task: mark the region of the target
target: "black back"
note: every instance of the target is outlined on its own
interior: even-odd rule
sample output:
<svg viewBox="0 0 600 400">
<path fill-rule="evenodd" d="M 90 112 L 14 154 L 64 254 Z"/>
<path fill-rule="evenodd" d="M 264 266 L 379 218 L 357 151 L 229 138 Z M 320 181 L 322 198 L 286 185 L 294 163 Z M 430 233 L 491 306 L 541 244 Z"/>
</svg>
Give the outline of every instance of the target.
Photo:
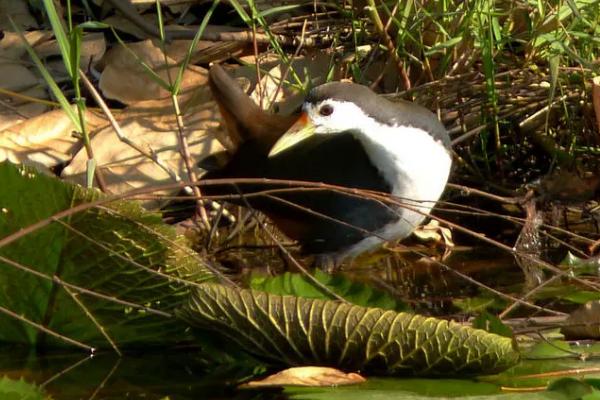
<svg viewBox="0 0 600 400">
<path fill-rule="evenodd" d="M 370 161 L 361 144 L 349 132 L 333 135 L 316 135 L 273 157 L 257 157 L 253 140 L 243 143 L 230 162 L 222 169 L 207 173 L 202 179 L 237 178 L 265 178 L 300 181 L 320 182 L 335 185 L 390 193 L 390 187 Z M 305 251 L 311 253 L 323 253 L 336 251 L 356 243 L 367 236 L 367 232 L 376 231 L 392 220 L 397 218 L 395 211 L 378 201 L 327 190 L 313 191 L 299 191 L 277 195 L 277 197 L 356 227 L 352 227 L 320 217 L 273 199 L 262 197 L 248 197 L 247 201 L 254 208 L 264 212 L 276 221 L 281 218 L 288 223 L 301 225 L 302 229 L 296 231 L 295 239 L 299 241 Z M 209 195 L 236 194 L 240 192 L 246 194 L 279 187 L 294 187 L 282 185 L 250 184 L 223 185 L 206 186 L 202 189 L 204 194 Z M 291 231 L 285 226 L 279 226 L 285 233 Z M 246 201 L 232 201 L 240 205 L 246 205 Z"/>
</svg>

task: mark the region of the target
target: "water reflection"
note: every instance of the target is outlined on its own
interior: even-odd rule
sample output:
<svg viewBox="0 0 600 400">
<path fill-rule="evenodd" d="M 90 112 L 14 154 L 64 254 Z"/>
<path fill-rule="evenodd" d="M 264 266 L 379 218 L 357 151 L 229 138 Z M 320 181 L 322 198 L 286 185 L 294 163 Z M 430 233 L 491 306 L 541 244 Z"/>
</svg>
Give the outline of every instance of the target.
<svg viewBox="0 0 600 400">
<path fill-rule="evenodd" d="M 36 355 L 25 348 L 9 346 L 0 348 L 0 374 L 17 380 L 22 378 L 29 382 L 41 386 L 46 393 L 58 400 L 93 399 L 113 400 L 126 398 L 151 400 L 168 398 L 172 400 L 203 399 L 243 399 L 260 398 L 265 399 L 278 397 L 280 390 L 236 391 L 237 383 L 252 373 L 252 367 L 237 366 L 233 367 L 209 367 L 196 350 L 188 349 L 155 351 L 127 355 L 121 358 L 110 352 L 97 354 L 91 357 L 81 352 L 63 353 L 55 352 Z"/>
</svg>

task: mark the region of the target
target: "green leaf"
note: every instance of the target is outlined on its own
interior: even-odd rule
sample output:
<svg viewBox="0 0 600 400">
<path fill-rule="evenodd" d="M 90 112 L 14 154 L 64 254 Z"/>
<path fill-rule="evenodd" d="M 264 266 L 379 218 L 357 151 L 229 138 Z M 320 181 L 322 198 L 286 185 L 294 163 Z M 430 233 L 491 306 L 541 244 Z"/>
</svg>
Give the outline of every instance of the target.
<svg viewBox="0 0 600 400">
<path fill-rule="evenodd" d="M 71 52 L 72 50 L 69 43 L 69 40 L 65 31 L 64 27 L 55 7 L 53 0 L 43 0 L 44 6 L 50 22 L 60 50 L 66 70 L 71 74 L 73 70 L 71 63 L 72 61 Z"/>
<path fill-rule="evenodd" d="M 457 375 L 494 373 L 512 365 L 520 358 L 510 339 L 467 327 L 453 322 L 376 308 L 368 308 L 329 300 L 309 299 L 290 296 L 279 296 L 253 290 L 237 290 L 214 284 L 203 284 L 193 290 L 188 305 L 178 314 L 193 325 L 218 332 L 236 342 L 249 352 L 272 362 L 290 365 L 325 365 L 350 370 L 359 370 L 371 373 L 421 375 Z"/>
<path fill-rule="evenodd" d="M 600 271 L 600 257 L 582 258 L 575 256 L 570 250 L 560 264 L 568 267 L 572 268 L 574 273 L 578 276 L 583 274 L 587 274 L 597 276 Z"/>
<path fill-rule="evenodd" d="M 327 400 L 368 400 L 417 399 L 464 398 L 468 396 L 487 396 L 480 399 L 491 399 L 492 395 L 500 394 L 499 388 L 493 384 L 461 379 L 436 379 L 410 378 L 390 378 L 370 377 L 365 383 L 358 385 L 329 387 L 285 387 L 283 392 L 286 398 L 297 400 L 303 399 L 310 400 L 322 399 Z"/>
<path fill-rule="evenodd" d="M 252 18 L 247 14 L 244 8 L 238 1 L 239 0 L 230 0 L 231 5 L 235 10 L 243 21 L 249 26 L 251 26 L 252 22 Z"/>
<path fill-rule="evenodd" d="M 557 392 L 563 395 L 566 400 L 576 400 L 581 399 L 584 395 L 591 394 L 593 390 L 590 385 L 578 379 L 573 378 L 569 377 L 564 377 L 554 381 L 548 386 L 547 390 L 551 392 Z"/>
<path fill-rule="evenodd" d="M 554 340 L 550 341 L 541 341 L 535 344 L 524 356 L 528 359 L 557 359 L 569 357 L 573 357 L 574 350 L 572 350 L 568 342 L 560 340 Z"/>
<path fill-rule="evenodd" d="M 189 47 L 184 60 L 183 61 L 178 70 L 178 74 L 175 82 L 173 86 L 172 94 L 176 95 L 179 93 L 183 79 L 183 75 L 189 64 L 194 50 L 196 47 L 214 11 L 219 3 L 219 0 L 214 0 L 211 6 L 205 15 Z"/>
<path fill-rule="evenodd" d="M 600 292 L 582 290 L 578 290 L 575 288 L 573 288 L 572 292 L 564 295 L 559 298 L 561 298 L 577 304 L 585 304 L 591 301 L 600 300 Z"/>
<path fill-rule="evenodd" d="M 553 54 L 548 58 L 550 76 L 551 78 L 551 87 L 549 95 L 549 99 L 548 101 L 550 105 L 554 98 L 557 86 L 559 73 L 559 69 L 561 58 L 559 54 Z"/>
<path fill-rule="evenodd" d="M 463 299 L 452 299 L 452 304 L 457 307 L 462 311 L 468 313 L 475 313 L 484 311 L 489 310 L 501 310 L 507 307 L 507 303 L 505 300 L 498 297 L 484 296 L 477 296 Z"/>
<path fill-rule="evenodd" d="M 320 270 L 315 270 L 314 274 L 314 278 L 333 292 L 337 294 L 349 302 L 357 305 L 382 308 L 400 311 L 405 311 L 410 308 L 403 302 L 393 297 L 388 293 L 373 288 L 366 283 L 358 282 L 354 282 L 346 276 L 341 274 L 334 275 L 326 273 Z M 307 277 L 303 274 L 286 272 L 286 273 L 273 277 L 267 277 L 259 275 L 252 275 L 250 282 L 250 287 L 256 290 L 260 290 L 279 295 L 292 295 L 300 297 L 322 299 L 333 299 L 333 297 L 318 287 Z"/>
<path fill-rule="evenodd" d="M 34 49 L 29 44 L 17 26 L 13 23 L 12 19 L 9 19 L 14 30 L 18 33 L 23 44 L 29 55 L 41 74 L 55 98 L 57 99 L 63 110 L 68 116 L 71 121 L 75 126 L 78 132 L 82 132 L 82 126 L 79 117 L 75 112 L 50 73 L 37 55 Z M 66 64 L 64 65 L 68 67 L 70 65 Z"/>
<path fill-rule="evenodd" d="M 288 4 L 290 5 L 285 5 L 267 8 L 259 12 L 258 15 L 263 18 L 265 18 L 269 16 L 273 16 L 280 13 L 284 13 L 292 11 L 300 8 L 304 6 L 301 4 Z"/>
<path fill-rule="evenodd" d="M 472 326 L 475 328 L 484 330 L 488 332 L 498 334 L 498 335 L 510 338 L 514 336 L 512 329 L 506 325 L 496 316 L 487 312 L 481 312 L 474 320 Z"/>
<path fill-rule="evenodd" d="M 109 24 L 104 23 L 97 21 L 87 21 L 78 25 L 79 28 L 84 29 L 107 29 L 111 27 Z"/>
<path fill-rule="evenodd" d="M 50 396 L 46 396 L 42 390 L 34 385 L 22 380 L 13 380 L 3 376 L 0 380 L 0 398 L 3 400 L 51 400 Z"/>
<path fill-rule="evenodd" d="M 82 28 L 78 27 L 74 29 L 69 33 L 70 44 L 69 42 L 70 52 L 70 56 L 71 60 L 70 65 L 71 69 L 69 72 L 71 76 L 72 82 L 74 87 L 79 87 L 79 63 L 81 51 L 81 45 L 83 34 Z M 80 121 L 81 127 L 84 123 L 84 121 Z"/>
<path fill-rule="evenodd" d="M 189 285 L 211 277 L 202 264 L 196 261 L 195 253 L 188 248 L 183 238 L 177 236 L 172 227 L 164 225 L 159 215 L 147 212 L 135 201 L 119 201 L 92 208 L 53 222 L 1 248 L 0 256 L 35 271 L 38 275 L 18 269 L 11 263 L 0 260 L 0 306 L 63 335 L 95 347 L 108 347 L 109 343 L 97 323 L 118 346 L 136 346 L 171 343 L 189 339 L 186 327 L 175 319 L 152 313 L 154 309 L 163 314 L 170 313 L 186 299 Z M 0 239 L 79 204 L 86 203 L 104 198 L 99 192 L 68 184 L 26 168 L 19 168 L 9 163 L 0 163 L 0 180 L 6 189 L 0 191 Z M 43 345 L 65 345 L 62 341 L 44 334 L 31 326 L 4 314 L 0 314 L 0 341 L 4 342 Z M 63 281 L 109 297 L 104 299 L 63 285 Z M 127 301 L 130 305 L 120 304 L 111 299 Z"/>
<path fill-rule="evenodd" d="M 424 53 L 427 57 L 431 56 L 441 51 L 442 50 L 454 47 L 454 46 L 463 41 L 463 37 L 462 36 L 458 36 L 441 43 L 438 43 L 433 46 Z"/>
</svg>

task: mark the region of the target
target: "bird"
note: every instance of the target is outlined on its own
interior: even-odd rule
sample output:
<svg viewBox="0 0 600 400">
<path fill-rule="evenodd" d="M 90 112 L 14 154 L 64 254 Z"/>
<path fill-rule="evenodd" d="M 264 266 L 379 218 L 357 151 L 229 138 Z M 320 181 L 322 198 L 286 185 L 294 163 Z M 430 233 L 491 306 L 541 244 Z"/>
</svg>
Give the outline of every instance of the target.
<svg viewBox="0 0 600 400">
<path fill-rule="evenodd" d="M 291 188 L 286 184 L 272 185 L 257 180 L 251 183 L 227 183 L 202 186 L 202 193 L 209 196 L 228 195 L 247 195 L 231 202 L 263 212 L 286 236 L 298 242 L 303 253 L 315 255 L 329 265 L 337 265 L 377 249 L 387 242 L 403 239 L 410 235 L 427 216 L 444 191 L 452 165 L 450 139 L 447 131 L 434 113 L 419 105 L 405 101 L 391 101 L 378 95 L 366 86 L 348 82 L 330 82 L 311 88 L 298 111 L 284 116 L 263 111 L 219 64 L 214 64 L 209 71 L 209 85 L 222 116 L 233 147 L 226 156 L 212 157 L 210 169 L 200 181 L 243 178 L 261 178 L 319 183 L 387 194 L 397 201 L 392 203 L 354 193 L 316 188 L 283 191 L 266 196 L 247 196 L 264 190 Z M 399 201 L 406 203 L 407 207 L 397 206 Z"/>
</svg>

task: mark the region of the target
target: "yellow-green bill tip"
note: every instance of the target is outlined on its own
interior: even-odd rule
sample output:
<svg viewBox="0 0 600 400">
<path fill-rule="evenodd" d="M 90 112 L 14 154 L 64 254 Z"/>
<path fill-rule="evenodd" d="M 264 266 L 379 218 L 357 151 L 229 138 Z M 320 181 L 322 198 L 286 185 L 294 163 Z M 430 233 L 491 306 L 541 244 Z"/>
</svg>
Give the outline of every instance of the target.
<svg viewBox="0 0 600 400">
<path fill-rule="evenodd" d="M 310 137 L 315 133 L 315 128 L 310 119 L 306 113 L 302 113 L 301 115 L 294 125 L 278 139 L 269 152 L 268 156 L 272 157 Z"/>
</svg>

